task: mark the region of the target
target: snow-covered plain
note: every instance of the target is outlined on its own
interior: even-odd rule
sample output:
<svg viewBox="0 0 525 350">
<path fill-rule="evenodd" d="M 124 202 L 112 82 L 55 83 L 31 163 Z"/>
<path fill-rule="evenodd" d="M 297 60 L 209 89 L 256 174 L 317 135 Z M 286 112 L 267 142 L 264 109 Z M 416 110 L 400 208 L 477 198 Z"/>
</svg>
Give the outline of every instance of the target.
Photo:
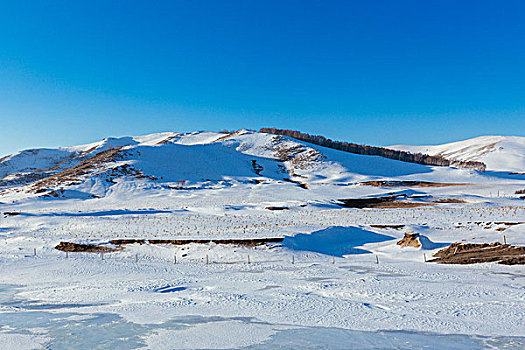
<svg viewBox="0 0 525 350">
<path fill-rule="evenodd" d="M 525 224 L 509 225 L 525 221 L 525 202 L 516 191 L 525 189 L 525 177 L 494 168 L 484 173 L 471 170 L 422 166 L 375 157 L 354 155 L 266 134 L 244 131 L 228 135 L 205 132 L 187 134 L 167 133 L 116 139 L 108 138 L 98 143 L 55 150 L 26 151 L 0 159 L 0 212 L 18 214 L 0 216 L 0 343 L 4 349 L 135 348 L 166 349 L 366 348 L 440 349 L 525 348 L 525 267 L 490 263 L 475 265 L 441 265 L 425 262 L 434 252 L 456 241 L 479 242 L 504 241 L 525 246 Z M 113 238 L 222 238 L 285 237 L 282 243 L 251 247 L 209 244 L 169 245 L 133 244 L 113 253 L 64 253 L 53 248 L 61 241 L 108 245 Z M 427 205 L 415 208 L 355 209 L 337 206 L 337 199 L 393 194 L 410 195 L 404 200 Z M 445 187 L 378 187 L 359 184 L 369 180 L 422 181 L 463 184 Z M 96 163 L 72 179 L 60 172 L 82 164 L 98 153 L 118 148 L 119 156 Z M 407 232 L 417 232 L 427 238 L 422 248 L 402 247 L 395 244 Z M 404 225 L 401 229 L 376 225 Z M 269 211 L 271 206 L 289 209 Z"/>
</svg>

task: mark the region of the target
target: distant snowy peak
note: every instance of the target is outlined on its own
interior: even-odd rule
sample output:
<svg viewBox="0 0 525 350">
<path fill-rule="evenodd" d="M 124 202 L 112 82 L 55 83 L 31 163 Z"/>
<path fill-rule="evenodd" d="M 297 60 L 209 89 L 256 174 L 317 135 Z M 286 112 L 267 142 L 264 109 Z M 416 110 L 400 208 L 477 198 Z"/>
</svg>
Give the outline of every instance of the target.
<svg viewBox="0 0 525 350">
<path fill-rule="evenodd" d="M 389 146 L 389 148 L 406 151 L 414 153 L 422 153 L 432 155 L 439 155 L 449 159 L 465 161 L 479 161 L 486 164 L 487 170 L 517 172 L 525 172 L 525 137 L 511 136 L 483 136 L 462 141 L 439 145 L 420 146 L 406 145 L 399 145 Z"/>
</svg>

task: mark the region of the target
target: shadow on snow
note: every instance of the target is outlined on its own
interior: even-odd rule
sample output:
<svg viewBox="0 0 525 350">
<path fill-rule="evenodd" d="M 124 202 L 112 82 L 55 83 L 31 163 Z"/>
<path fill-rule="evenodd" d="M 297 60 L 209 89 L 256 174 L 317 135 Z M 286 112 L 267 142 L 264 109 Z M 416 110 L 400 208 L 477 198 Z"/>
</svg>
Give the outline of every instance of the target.
<svg viewBox="0 0 525 350">
<path fill-rule="evenodd" d="M 357 227 L 350 227 L 334 226 L 307 234 L 300 234 L 293 236 L 284 238 L 283 245 L 285 247 L 296 250 L 308 251 L 341 257 L 348 254 L 365 254 L 370 252 L 361 248 L 356 248 L 368 243 L 376 243 L 395 239 L 395 237 L 388 236 L 370 231 Z"/>
</svg>

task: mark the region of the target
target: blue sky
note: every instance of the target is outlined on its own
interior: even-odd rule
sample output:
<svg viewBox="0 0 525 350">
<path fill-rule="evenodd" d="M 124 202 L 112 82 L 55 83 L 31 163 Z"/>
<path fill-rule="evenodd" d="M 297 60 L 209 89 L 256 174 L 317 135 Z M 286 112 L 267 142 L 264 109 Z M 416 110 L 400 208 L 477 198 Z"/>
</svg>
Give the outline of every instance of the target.
<svg viewBox="0 0 525 350">
<path fill-rule="evenodd" d="M 0 1 L 0 155 L 31 147 L 50 147 L 91 142 L 109 136 L 131 135 L 170 130 L 181 131 L 274 127 L 296 129 L 337 139 L 379 145 L 402 143 L 415 144 L 434 144 L 489 134 L 525 136 L 525 3 L 518 1 L 252 1 Z"/>
</svg>

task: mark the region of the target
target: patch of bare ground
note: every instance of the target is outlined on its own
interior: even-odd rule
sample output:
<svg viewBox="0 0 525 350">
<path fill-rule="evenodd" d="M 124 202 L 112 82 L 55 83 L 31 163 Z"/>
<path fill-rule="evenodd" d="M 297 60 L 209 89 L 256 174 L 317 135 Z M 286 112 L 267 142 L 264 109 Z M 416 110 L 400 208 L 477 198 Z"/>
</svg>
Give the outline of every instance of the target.
<svg viewBox="0 0 525 350">
<path fill-rule="evenodd" d="M 276 136 L 272 138 L 272 143 L 273 143 L 270 147 L 270 149 L 274 150 L 274 154 L 277 159 L 282 162 L 289 161 L 293 169 L 305 169 L 311 166 L 312 163 L 319 161 L 325 158 L 318 150 L 310 148 L 300 144 L 291 145 L 280 143 L 284 140 L 282 136 Z"/>
<path fill-rule="evenodd" d="M 288 178 L 284 178 L 283 180 L 289 182 L 297 184 L 298 186 L 304 189 L 308 189 L 308 185 L 305 183 Z"/>
<path fill-rule="evenodd" d="M 58 163 L 52 167 L 46 170 L 46 172 L 52 172 L 58 170 L 62 166 L 76 158 L 79 158 L 86 154 L 87 154 L 94 150 L 93 148 L 84 153 L 73 153 L 67 158 Z"/>
<path fill-rule="evenodd" d="M 525 222 L 494 222 L 494 224 L 502 225 L 501 224 L 508 226 L 513 226 L 523 224 L 525 224 Z"/>
<path fill-rule="evenodd" d="M 428 206 L 433 206 L 437 204 L 433 203 L 415 202 L 403 201 L 393 201 L 395 202 L 386 203 L 382 203 L 372 208 L 385 209 L 406 208 L 412 208 Z"/>
<path fill-rule="evenodd" d="M 414 247 L 419 248 L 422 246 L 420 241 L 419 238 L 419 234 L 417 233 L 405 233 L 404 237 L 399 241 L 395 244 L 402 246 L 403 247 Z"/>
<path fill-rule="evenodd" d="M 469 203 L 466 201 L 461 199 L 453 198 L 437 198 L 439 199 L 434 199 L 433 202 L 436 203 L 446 204 L 447 203 Z"/>
<path fill-rule="evenodd" d="M 524 224 L 523 222 L 494 222 L 494 224 L 499 225 L 504 225 L 507 227 L 499 227 L 494 230 L 501 232 L 502 232 L 513 226 L 517 225 Z M 487 223 L 488 226 L 489 224 L 489 228 L 490 228 L 492 224 L 491 223 Z"/>
<path fill-rule="evenodd" d="M 260 176 L 262 171 L 265 169 L 259 164 L 258 164 L 256 160 L 252 160 L 251 163 L 252 163 L 252 167 L 255 173 Z"/>
<path fill-rule="evenodd" d="M 436 203 L 416 202 L 407 201 L 403 200 L 399 200 L 398 198 L 407 196 L 401 196 L 395 195 L 393 196 L 374 197 L 366 198 L 342 199 L 338 200 L 337 204 L 344 207 L 351 208 L 356 208 L 360 209 L 367 208 L 387 209 L 398 208 L 410 208 L 426 206 L 431 206 L 436 205 Z"/>
<path fill-rule="evenodd" d="M 98 153 L 94 156 L 81 162 L 81 163 L 44 179 L 35 182 L 32 187 L 33 191 L 37 191 L 46 188 L 53 187 L 59 185 L 66 185 L 69 183 L 74 183 L 78 181 L 80 177 L 87 174 L 95 169 L 102 164 L 112 161 L 119 156 L 120 148 L 113 148 Z"/>
<path fill-rule="evenodd" d="M 518 190 L 514 193 L 518 195 L 522 194 L 525 194 L 525 189 L 521 190 Z M 518 198 L 523 199 L 525 200 L 525 196 L 521 196 Z"/>
<path fill-rule="evenodd" d="M 384 229 L 392 229 L 399 230 L 404 228 L 406 226 L 404 225 L 382 225 L 377 224 L 373 225 L 369 225 L 370 227 Z"/>
<path fill-rule="evenodd" d="M 166 186 L 170 189 L 175 190 L 196 190 L 200 189 L 199 187 L 195 186 L 190 186 L 186 187 L 182 186 Z"/>
<path fill-rule="evenodd" d="M 102 171 L 106 176 L 106 181 L 110 183 L 115 183 L 115 179 L 121 176 L 133 176 L 139 179 L 144 179 L 157 180 L 156 177 L 143 174 L 142 171 L 138 170 L 127 164 L 120 165 L 109 169 L 104 167 L 104 165 L 121 158 L 122 159 L 130 154 L 125 151 L 121 151 L 121 147 L 117 147 L 100 152 L 90 158 L 83 161 L 79 164 L 36 182 L 31 186 L 31 190 L 35 193 L 42 193 L 47 191 L 54 187 L 62 186 L 71 186 L 79 183 L 85 175 L 92 173 L 98 170 Z M 52 190 L 49 194 L 54 197 L 58 197 L 56 191 Z"/>
<path fill-rule="evenodd" d="M 387 188 L 396 187 L 446 187 L 459 186 L 463 186 L 470 185 L 467 183 L 444 183 L 421 181 L 401 181 L 379 180 L 372 181 L 368 181 L 358 183 L 361 185 L 380 187 L 389 187 Z"/>
<path fill-rule="evenodd" d="M 129 244 L 163 244 L 184 245 L 193 243 L 200 244 L 208 244 L 212 243 L 217 244 L 226 244 L 233 245 L 252 246 L 263 245 L 269 243 L 275 243 L 284 241 L 282 237 L 272 237 L 270 238 L 262 238 L 240 239 L 115 239 L 110 241 L 110 243 L 119 246 Z"/>
<path fill-rule="evenodd" d="M 239 134 L 239 130 L 230 132 L 226 131 L 222 131 L 221 133 L 226 134 L 217 138 L 214 142 L 219 142 L 227 139 Z"/>
<path fill-rule="evenodd" d="M 505 222 L 501 221 L 497 222 L 490 222 L 477 221 L 473 222 L 466 222 L 465 224 L 460 222 L 455 224 L 455 227 L 458 228 L 464 227 L 468 225 L 474 224 L 484 229 L 492 229 L 494 225 L 503 225 L 507 227 L 499 227 L 495 228 L 495 231 L 497 231 L 501 232 L 506 230 L 511 227 L 516 225 L 525 224 L 525 222 Z"/>
<path fill-rule="evenodd" d="M 80 244 L 68 242 L 60 242 L 55 248 L 55 249 L 68 252 L 88 252 L 93 253 L 110 252 L 114 252 L 120 249 L 91 244 Z"/>
<path fill-rule="evenodd" d="M 8 186 L 25 184 L 33 182 L 49 177 L 52 174 L 47 171 L 39 172 L 35 170 L 34 172 L 23 174 L 11 174 L 10 179 L 6 179 L 0 180 L 0 186 Z"/>
<path fill-rule="evenodd" d="M 429 262 L 435 262 L 445 264 L 472 264 L 490 262 L 496 262 L 500 264 L 512 265 L 517 264 L 525 264 L 525 246 L 514 246 L 506 244 L 502 244 L 498 242 L 493 243 L 485 243 L 481 244 L 473 243 L 452 243 L 449 247 L 442 249 L 435 254 L 434 255 L 435 259 L 429 260 Z"/>
<path fill-rule="evenodd" d="M 277 210 L 277 211 L 282 210 L 289 210 L 289 208 L 284 206 L 270 206 L 266 207 L 266 209 L 274 211 Z"/>
<path fill-rule="evenodd" d="M 176 138 L 176 135 L 172 136 L 170 136 L 163 140 L 158 142 L 157 145 L 163 145 L 169 143 Z"/>
</svg>

